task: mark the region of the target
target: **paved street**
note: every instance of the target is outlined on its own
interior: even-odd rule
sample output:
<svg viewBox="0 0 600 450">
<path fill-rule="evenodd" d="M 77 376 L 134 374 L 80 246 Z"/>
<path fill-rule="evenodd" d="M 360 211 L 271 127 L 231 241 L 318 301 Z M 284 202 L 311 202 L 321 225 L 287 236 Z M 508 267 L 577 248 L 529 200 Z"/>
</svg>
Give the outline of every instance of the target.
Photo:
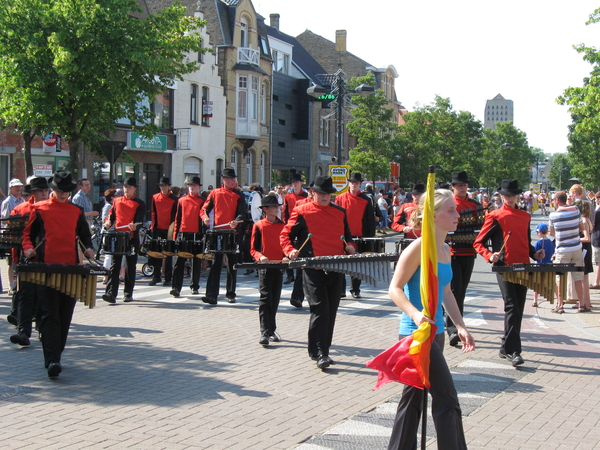
<svg viewBox="0 0 600 450">
<path fill-rule="evenodd" d="M 131 304 L 110 305 L 101 301 L 92 311 L 78 304 L 63 361 L 63 372 L 57 380 L 47 379 L 40 342 L 34 339 L 30 348 L 19 348 L 7 339 L 15 330 L 5 320 L 11 303 L 7 294 L 0 295 L 0 359 L 0 409 L 3 448 L 144 449 L 385 449 L 401 385 L 391 383 L 374 392 L 376 372 L 365 367 L 365 362 L 396 341 L 399 312 L 383 290 L 364 285 L 363 300 L 344 299 L 338 318 L 331 356 L 337 363 L 325 372 L 318 370 L 305 351 L 309 310 L 289 306 L 290 289 L 286 285 L 278 316 L 278 329 L 283 341 L 263 349 L 259 344 L 257 278 L 239 274 L 237 304 L 205 305 L 185 287 L 179 300 L 169 296 L 167 286 L 148 287 L 148 278 L 139 281 Z M 579 314 L 569 308 L 564 315 L 551 314 L 548 302 L 533 309 L 530 292 L 523 329 L 525 366 L 517 370 L 496 356 L 503 324 L 502 303 L 494 276 L 479 257 L 464 313 L 478 348 L 468 355 L 449 347 L 445 352 L 460 395 L 469 449 L 599 449 L 600 352 L 600 292 L 593 291 L 594 313 Z M 437 448 L 433 424 L 428 423 L 429 448 Z M 5 290 L 8 284 L 5 261 L 0 263 Z M 398 236 L 387 235 L 389 252 Z M 534 224 L 543 219 L 536 214 Z"/>
</svg>

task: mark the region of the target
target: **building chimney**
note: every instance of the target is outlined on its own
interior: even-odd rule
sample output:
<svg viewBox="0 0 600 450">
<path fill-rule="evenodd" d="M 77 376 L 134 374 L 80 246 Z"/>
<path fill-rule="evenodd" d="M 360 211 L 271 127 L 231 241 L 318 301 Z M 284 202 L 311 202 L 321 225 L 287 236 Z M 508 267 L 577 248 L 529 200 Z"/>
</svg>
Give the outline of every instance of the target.
<svg viewBox="0 0 600 450">
<path fill-rule="evenodd" d="M 335 47 L 336 51 L 341 52 L 345 52 L 346 50 L 346 37 L 347 33 L 346 30 L 336 30 L 336 40 Z"/>
<path fill-rule="evenodd" d="M 276 13 L 272 14 L 270 14 L 270 26 L 278 30 L 279 32 L 280 14 Z"/>
</svg>

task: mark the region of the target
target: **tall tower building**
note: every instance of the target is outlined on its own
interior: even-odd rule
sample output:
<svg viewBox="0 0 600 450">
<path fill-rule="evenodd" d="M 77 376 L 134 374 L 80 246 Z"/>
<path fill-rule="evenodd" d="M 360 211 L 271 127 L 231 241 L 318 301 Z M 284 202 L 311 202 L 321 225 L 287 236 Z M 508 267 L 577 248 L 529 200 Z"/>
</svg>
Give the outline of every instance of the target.
<svg viewBox="0 0 600 450">
<path fill-rule="evenodd" d="M 491 100 L 487 100 L 484 115 L 484 124 L 485 128 L 496 129 L 496 123 L 501 122 L 508 122 L 514 120 L 514 109 L 512 100 L 506 100 L 500 93 Z"/>
</svg>

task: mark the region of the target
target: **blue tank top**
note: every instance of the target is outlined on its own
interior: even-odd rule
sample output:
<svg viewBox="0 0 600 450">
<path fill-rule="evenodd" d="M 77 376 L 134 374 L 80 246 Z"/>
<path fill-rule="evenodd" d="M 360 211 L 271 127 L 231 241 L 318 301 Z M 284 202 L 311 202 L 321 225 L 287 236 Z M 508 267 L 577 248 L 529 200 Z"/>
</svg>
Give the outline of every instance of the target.
<svg viewBox="0 0 600 450">
<path fill-rule="evenodd" d="M 442 301 L 444 296 L 444 288 L 452 281 L 452 269 L 450 263 L 442 263 L 438 262 L 438 307 L 435 317 L 435 321 L 437 328 L 437 334 L 443 333 L 445 329 L 445 325 L 442 305 Z M 420 294 L 420 265 L 404 287 L 404 292 L 411 304 L 421 311 L 423 307 Z M 399 335 L 408 335 L 413 333 L 417 328 L 416 324 L 407 314 L 403 312 L 401 318 L 399 329 Z"/>
</svg>

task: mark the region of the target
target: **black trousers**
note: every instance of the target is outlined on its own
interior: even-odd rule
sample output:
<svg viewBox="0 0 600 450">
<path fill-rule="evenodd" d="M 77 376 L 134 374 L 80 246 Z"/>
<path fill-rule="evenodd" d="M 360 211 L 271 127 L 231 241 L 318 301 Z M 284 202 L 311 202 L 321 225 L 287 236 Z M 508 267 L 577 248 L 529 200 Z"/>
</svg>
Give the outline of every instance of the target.
<svg viewBox="0 0 600 450">
<path fill-rule="evenodd" d="M 304 290 L 309 304 L 311 313 L 309 325 L 308 338 L 308 352 L 310 357 L 316 357 L 320 355 L 328 356 L 332 340 L 337 312 L 339 305 L 341 292 L 345 278 L 345 274 L 313 269 L 303 269 Z"/>
<path fill-rule="evenodd" d="M 303 274 L 302 276 L 303 269 L 295 269 L 295 278 L 292 291 L 291 298 L 292 300 L 296 300 L 303 301 L 305 297 L 304 293 L 303 284 Z"/>
<path fill-rule="evenodd" d="M 19 281 L 19 288 L 15 295 L 17 299 L 17 312 L 18 332 L 23 333 L 30 337 L 32 332 L 32 323 L 34 316 L 37 316 L 38 306 L 36 285 L 34 283 Z M 39 319 L 36 320 L 39 327 Z"/>
<path fill-rule="evenodd" d="M 259 272 L 259 318 L 261 334 L 273 335 L 276 329 L 276 315 L 281 295 L 283 276 L 283 272 L 279 269 L 261 269 Z"/>
<path fill-rule="evenodd" d="M 112 259 L 109 277 L 105 293 L 114 297 L 117 297 L 119 288 L 119 275 L 123 257 L 125 257 L 126 263 L 126 270 L 124 286 L 124 295 L 132 296 L 135 285 L 135 280 L 138 256 L 139 244 L 139 240 L 137 234 L 132 240 L 133 254 L 121 255 L 112 255 Z"/>
<path fill-rule="evenodd" d="M 444 345 L 444 332 L 436 336 L 431 349 L 430 358 L 430 379 L 431 385 L 429 392 L 432 398 L 432 414 L 437 436 L 438 450 L 460 450 L 467 449 L 464 434 L 461 411 L 456 390 L 448 367 L 442 352 Z M 424 390 L 406 385 L 404 389 L 398 406 L 389 443 L 388 450 L 417 450 L 417 431 L 421 420 Z"/>
<path fill-rule="evenodd" d="M 527 293 L 528 288 L 519 284 L 508 282 L 504 280 L 501 274 L 497 273 L 497 279 L 503 297 L 504 303 L 505 318 L 504 323 L 504 334 L 502 338 L 501 350 L 507 353 L 522 353 L 520 333 Z"/>
<path fill-rule="evenodd" d="M 42 334 L 42 342 L 45 364 L 45 368 L 51 363 L 59 363 L 61 360 L 61 355 L 65 347 L 74 309 L 76 304 L 76 300 L 56 290 L 39 285 L 36 285 L 40 312 L 41 317 L 40 330 Z"/>
<path fill-rule="evenodd" d="M 453 274 L 451 285 L 451 289 L 455 297 L 461 316 L 463 315 L 464 307 L 464 301 L 473 270 L 474 266 L 475 258 L 474 256 L 453 256 L 451 262 Z M 446 328 L 448 335 L 455 333 L 457 330 L 449 315 L 446 315 L 445 322 Z"/>
<path fill-rule="evenodd" d="M 173 262 L 173 256 L 168 256 L 165 258 L 155 258 L 148 256 L 148 264 L 154 268 L 153 279 L 160 283 L 161 278 L 162 266 L 164 260 L 165 262 L 165 282 L 169 282 L 172 280 Z M 154 239 L 168 239 L 168 230 L 154 229 L 152 231 Z"/>
<path fill-rule="evenodd" d="M 185 265 L 188 258 L 184 258 L 178 256 L 175 265 L 173 273 L 172 284 L 173 289 L 180 291 L 182 288 Z M 199 284 L 202 262 L 199 258 L 193 257 L 191 260 L 192 272 L 190 286 L 191 289 L 199 289 Z M 182 233 L 179 239 L 186 240 L 196 240 L 199 235 L 196 233 Z"/>
<path fill-rule="evenodd" d="M 208 277 L 206 291 L 206 297 L 217 299 L 220 289 L 220 282 L 221 268 L 223 261 L 223 253 L 214 253 L 214 255 Z M 236 298 L 237 271 L 233 268 L 237 261 L 237 253 L 227 253 L 227 272 L 226 295 L 227 298 Z"/>
</svg>

